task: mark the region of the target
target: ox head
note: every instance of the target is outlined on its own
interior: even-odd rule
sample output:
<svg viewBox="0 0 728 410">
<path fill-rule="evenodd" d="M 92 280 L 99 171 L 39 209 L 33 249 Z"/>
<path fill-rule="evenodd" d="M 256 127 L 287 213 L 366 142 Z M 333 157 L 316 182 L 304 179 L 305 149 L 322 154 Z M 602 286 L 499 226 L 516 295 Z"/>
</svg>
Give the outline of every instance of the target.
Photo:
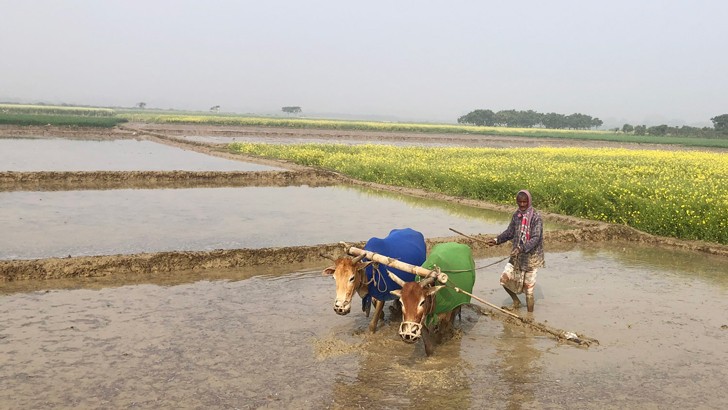
<svg viewBox="0 0 728 410">
<path fill-rule="evenodd" d="M 392 294 L 399 297 L 402 308 L 402 322 L 400 326 L 399 333 L 400 337 L 407 343 L 414 343 L 421 337 L 426 315 L 432 311 L 434 306 L 434 302 L 433 298 L 436 292 L 445 287 L 444 285 L 432 286 L 435 278 L 429 277 L 419 282 L 406 282 L 397 276 L 389 272 L 390 278 L 401 286 L 403 289 L 391 291 Z"/>
<path fill-rule="evenodd" d="M 334 265 L 327 268 L 322 271 L 323 276 L 333 276 L 336 284 L 336 296 L 334 304 L 334 311 L 340 315 L 345 315 L 351 312 L 351 301 L 355 291 L 362 297 L 367 295 L 368 289 L 366 284 L 364 270 L 371 262 L 361 262 L 364 256 L 363 254 L 354 258 L 346 257 L 341 257 L 337 259 L 329 258 L 334 261 Z"/>
</svg>

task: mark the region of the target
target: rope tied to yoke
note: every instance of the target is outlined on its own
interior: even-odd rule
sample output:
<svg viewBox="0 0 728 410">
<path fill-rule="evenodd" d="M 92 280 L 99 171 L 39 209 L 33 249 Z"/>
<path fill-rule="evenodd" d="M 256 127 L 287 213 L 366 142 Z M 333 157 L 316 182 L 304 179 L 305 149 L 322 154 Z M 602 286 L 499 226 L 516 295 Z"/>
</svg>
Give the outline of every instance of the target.
<svg viewBox="0 0 728 410">
<path fill-rule="evenodd" d="M 382 293 L 386 292 L 387 288 L 387 284 L 382 273 L 380 269 L 380 262 L 373 262 L 371 266 L 372 266 L 372 278 L 366 282 L 367 287 L 371 283 L 373 283 L 378 292 Z M 380 284 L 383 284 L 383 288 L 380 287 Z M 379 277 L 379 280 L 376 278 Z"/>
</svg>

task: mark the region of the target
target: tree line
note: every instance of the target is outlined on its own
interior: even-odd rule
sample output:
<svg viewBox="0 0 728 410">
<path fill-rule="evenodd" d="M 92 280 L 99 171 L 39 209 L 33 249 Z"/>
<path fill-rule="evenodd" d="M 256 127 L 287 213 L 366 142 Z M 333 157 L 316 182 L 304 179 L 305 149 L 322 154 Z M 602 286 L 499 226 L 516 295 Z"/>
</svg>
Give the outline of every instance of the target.
<svg viewBox="0 0 728 410">
<path fill-rule="evenodd" d="M 589 115 L 578 113 L 567 115 L 556 113 L 540 113 L 533 110 L 522 111 L 518 110 L 503 110 L 496 112 L 489 109 L 478 109 L 458 118 L 458 123 L 462 124 L 482 126 L 492 126 L 526 128 L 531 128 L 535 127 L 553 129 L 571 129 L 580 130 L 600 127 L 604 123 L 599 118 L 595 118 Z"/>
<path fill-rule="evenodd" d="M 712 118 L 713 128 L 709 127 L 673 126 L 669 126 L 664 124 L 655 126 L 648 127 L 644 125 L 640 125 L 634 126 L 630 124 L 624 124 L 622 128 L 616 128 L 613 130 L 617 132 L 630 133 L 636 135 L 669 136 L 691 137 L 714 138 L 725 138 L 728 134 L 728 114 L 723 114 Z"/>
<path fill-rule="evenodd" d="M 504 110 L 496 112 L 489 109 L 478 109 L 458 118 L 457 122 L 461 124 L 481 126 L 511 127 L 524 128 L 570 129 L 579 130 L 598 128 L 603 124 L 602 120 L 585 114 L 577 113 L 567 115 L 555 113 L 544 114 L 531 110 L 524 111 L 514 110 Z M 728 113 L 711 118 L 714 128 L 706 127 L 674 126 L 662 125 L 653 126 L 624 124 L 622 128 L 616 128 L 611 131 L 628 133 L 639 135 L 668 136 L 687 136 L 713 138 L 719 138 L 728 136 Z"/>
</svg>

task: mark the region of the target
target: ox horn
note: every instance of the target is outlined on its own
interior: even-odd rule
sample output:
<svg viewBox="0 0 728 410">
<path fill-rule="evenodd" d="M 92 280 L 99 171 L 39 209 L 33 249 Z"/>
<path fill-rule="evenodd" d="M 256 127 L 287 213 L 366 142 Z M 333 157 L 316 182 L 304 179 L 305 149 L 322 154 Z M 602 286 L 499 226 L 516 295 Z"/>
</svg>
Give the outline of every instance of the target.
<svg viewBox="0 0 728 410">
<path fill-rule="evenodd" d="M 420 286 L 423 287 L 423 288 L 433 284 L 436 278 L 435 276 L 429 276 L 421 281 L 420 282 Z"/>
<path fill-rule="evenodd" d="M 352 262 L 353 263 L 355 264 L 361 261 L 365 256 L 365 254 L 363 253 L 353 259 Z"/>
<path fill-rule="evenodd" d="M 319 253 L 319 256 L 323 257 L 323 258 L 331 260 L 335 262 L 336 260 L 336 259 L 328 255 L 326 255 L 323 253 Z"/>
<path fill-rule="evenodd" d="M 406 282 L 396 275 L 391 272 L 388 271 L 388 274 L 390 278 L 391 279 L 401 287 L 405 287 L 404 286 Z"/>
</svg>

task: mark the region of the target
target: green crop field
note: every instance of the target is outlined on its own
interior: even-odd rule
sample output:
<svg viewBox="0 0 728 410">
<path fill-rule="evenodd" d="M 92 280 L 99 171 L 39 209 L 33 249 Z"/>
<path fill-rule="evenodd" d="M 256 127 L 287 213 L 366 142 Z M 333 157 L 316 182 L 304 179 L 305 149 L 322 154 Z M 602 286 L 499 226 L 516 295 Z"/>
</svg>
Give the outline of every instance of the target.
<svg viewBox="0 0 728 410">
<path fill-rule="evenodd" d="M 36 105 L 0 104 L 0 124 L 6 124 L 24 126 L 42 126 L 46 125 L 61 126 L 97 127 L 110 128 L 128 120 L 116 116 L 114 110 L 106 108 Z"/>
</svg>

